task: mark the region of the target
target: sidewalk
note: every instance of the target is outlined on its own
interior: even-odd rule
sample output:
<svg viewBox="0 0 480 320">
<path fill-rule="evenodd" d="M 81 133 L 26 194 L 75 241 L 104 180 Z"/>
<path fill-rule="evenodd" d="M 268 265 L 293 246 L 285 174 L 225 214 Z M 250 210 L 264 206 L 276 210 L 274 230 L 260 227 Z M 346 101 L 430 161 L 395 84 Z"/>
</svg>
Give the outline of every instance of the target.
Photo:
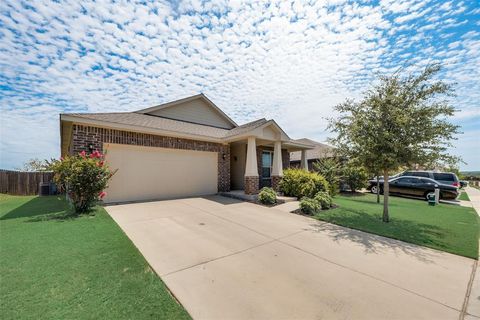
<svg viewBox="0 0 480 320">
<path fill-rule="evenodd" d="M 467 193 L 469 197 L 471 203 L 473 207 L 476 211 L 479 216 L 480 216 L 480 190 L 477 189 L 472 187 L 466 187 L 465 190 Z"/>
<path fill-rule="evenodd" d="M 467 313 L 476 317 L 480 317 L 480 267 L 477 265 L 475 276 L 474 276 L 471 289 L 467 307 Z M 466 187 L 465 189 L 468 195 L 473 207 L 480 217 L 480 190 L 472 187 Z M 471 319 L 468 315 L 463 319 Z"/>
</svg>

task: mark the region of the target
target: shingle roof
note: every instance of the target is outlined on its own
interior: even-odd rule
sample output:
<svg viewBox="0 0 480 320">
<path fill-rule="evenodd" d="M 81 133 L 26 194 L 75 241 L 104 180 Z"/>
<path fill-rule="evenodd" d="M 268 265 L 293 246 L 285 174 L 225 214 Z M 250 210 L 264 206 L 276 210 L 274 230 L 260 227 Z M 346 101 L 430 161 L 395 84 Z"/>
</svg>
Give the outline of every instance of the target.
<svg viewBox="0 0 480 320">
<path fill-rule="evenodd" d="M 230 137 L 237 136 L 259 127 L 268 122 L 265 118 L 262 118 L 239 126 L 227 131 L 228 131 L 225 137 Z"/>
<path fill-rule="evenodd" d="M 315 147 L 314 149 L 306 150 L 306 154 L 307 160 L 316 159 L 324 157 L 327 155 L 332 155 L 332 153 L 334 149 L 334 147 L 315 141 L 306 138 L 302 138 L 302 139 L 293 140 L 296 142 L 301 142 L 299 143 L 314 145 Z M 291 152 L 290 155 L 290 161 L 300 161 L 301 159 L 301 154 L 300 150 L 295 152 Z"/>
<path fill-rule="evenodd" d="M 265 118 L 259 119 L 236 127 L 232 129 L 225 129 L 182 121 L 165 118 L 146 114 L 142 114 L 134 112 L 114 112 L 112 113 L 73 113 L 65 114 L 63 115 L 79 117 L 86 119 L 113 123 L 125 125 L 130 125 L 155 129 L 160 129 L 173 132 L 197 135 L 218 139 L 240 135 L 256 128 L 268 122 Z"/>
<path fill-rule="evenodd" d="M 130 125 L 154 129 L 160 129 L 173 132 L 197 135 L 213 138 L 223 138 L 230 130 L 210 126 L 175 120 L 150 115 L 131 112 L 124 112 L 122 113 L 70 113 L 64 115 L 78 117 L 86 119 L 113 123 L 125 125 Z"/>
</svg>

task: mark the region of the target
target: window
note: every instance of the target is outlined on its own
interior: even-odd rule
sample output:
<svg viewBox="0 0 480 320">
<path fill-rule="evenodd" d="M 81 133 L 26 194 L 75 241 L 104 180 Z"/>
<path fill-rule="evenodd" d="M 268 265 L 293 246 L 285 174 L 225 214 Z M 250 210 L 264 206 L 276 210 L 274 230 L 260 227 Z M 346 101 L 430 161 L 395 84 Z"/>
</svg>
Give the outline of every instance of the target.
<svg viewBox="0 0 480 320">
<path fill-rule="evenodd" d="M 271 175 L 273 160 L 273 153 L 270 151 L 263 151 L 262 154 L 262 178 L 264 179 L 268 179 L 272 176 Z"/>
<path fill-rule="evenodd" d="M 417 178 L 411 178 L 410 181 L 412 184 L 419 184 L 421 183 L 421 179 Z"/>
<path fill-rule="evenodd" d="M 455 181 L 455 178 L 453 174 L 447 173 L 434 173 L 434 180 L 451 181 Z"/>
<path fill-rule="evenodd" d="M 428 172 L 414 172 L 413 171 L 412 176 L 423 177 L 428 178 L 430 177 Z"/>
<path fill-rule="evenodd" d="M 417 179 L 415 178 L 402 177 L 402 178 L 397 179 L 398 183 L 405 184 L 416 183 L 417 181 Z"/>
</svg>

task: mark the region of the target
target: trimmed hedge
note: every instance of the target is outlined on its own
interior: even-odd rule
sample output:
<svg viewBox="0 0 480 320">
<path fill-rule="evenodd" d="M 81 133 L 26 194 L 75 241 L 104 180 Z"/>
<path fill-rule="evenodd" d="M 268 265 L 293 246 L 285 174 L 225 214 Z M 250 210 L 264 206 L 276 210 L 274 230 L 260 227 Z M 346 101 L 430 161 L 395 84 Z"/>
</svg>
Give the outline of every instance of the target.
<svg viewBox="0 0 480 320">
<path fill-rule="evenodd" d="M 275 191 L 271 188 L 267 187 L 263 187 L 260 191 L 258 195 L 258 199 L 261 203 L 266 204 L 275 204 L 277 200 L 277 196 Z"/>
<path fill-rule="evenodd" d="M 332 199 L 330 195 L 327 192 L 321 191 L 315 195 L 314 199 L 319 202 L 320 205 L 323 211 L 324 210 L 331 208 L 333 203 L 332 204 Z"/>
<path fill-rule="evenodd" d="M 311 198 L 305 197 L 303 197 L 299 204 L 302 212 L 309 215 L 313 215 L 320 211 L 320 203 L 316 200 Z"/>
<path fill-rule="evenodd" d="M 306 197 L 313 198 L 318 192 L 323 191 L 328 192 L 329 188 L 329 185 L 325 178 L 319 174 L 315 172 L 310 172 L 303 169 L 290 168 L 283 171 L 283 177 L 279 185 L 280 190 L 287 196 L 297 197 L 299 199 Z"/>
</svg>

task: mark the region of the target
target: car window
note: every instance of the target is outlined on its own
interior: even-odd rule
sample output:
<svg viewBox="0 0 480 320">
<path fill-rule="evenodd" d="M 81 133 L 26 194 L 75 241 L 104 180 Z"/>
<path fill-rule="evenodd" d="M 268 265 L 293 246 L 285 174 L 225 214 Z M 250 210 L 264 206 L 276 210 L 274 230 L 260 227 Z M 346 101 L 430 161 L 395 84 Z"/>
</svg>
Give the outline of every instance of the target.
<svg viewBox="0 0 480 320">
<path fill-rule="evenodd" d="M 412 176 L 424 177 L 429 178 L 429 176 L 428 172 L 414 172 L 413 171 Z"/>
<path fill-rule="evenodd" d="M 409 178 L 403 177 L 396 180 L 396 181 L 400 183 L 411 183 L 411 180 L 413 179 Z"/>
<path fill-rule="evenodd" d="M 421 182 L 422 181 L 418 178 L 411 178 L 410 181 L 411 183 L 416 184 L 420 184 Z"/>
<path fill-rule="evenodd" d="M 421 182 L 424 183 L 432 183 L 434 182 L 428 179 L 421 179 Z"/>
<path fill-rule="evenodd" d="M 437 180 L 450 181 L 454 181 L 456 180 L 454 174 L 448 173 L 434 173 L 434 179 Z"/>
</svg>

